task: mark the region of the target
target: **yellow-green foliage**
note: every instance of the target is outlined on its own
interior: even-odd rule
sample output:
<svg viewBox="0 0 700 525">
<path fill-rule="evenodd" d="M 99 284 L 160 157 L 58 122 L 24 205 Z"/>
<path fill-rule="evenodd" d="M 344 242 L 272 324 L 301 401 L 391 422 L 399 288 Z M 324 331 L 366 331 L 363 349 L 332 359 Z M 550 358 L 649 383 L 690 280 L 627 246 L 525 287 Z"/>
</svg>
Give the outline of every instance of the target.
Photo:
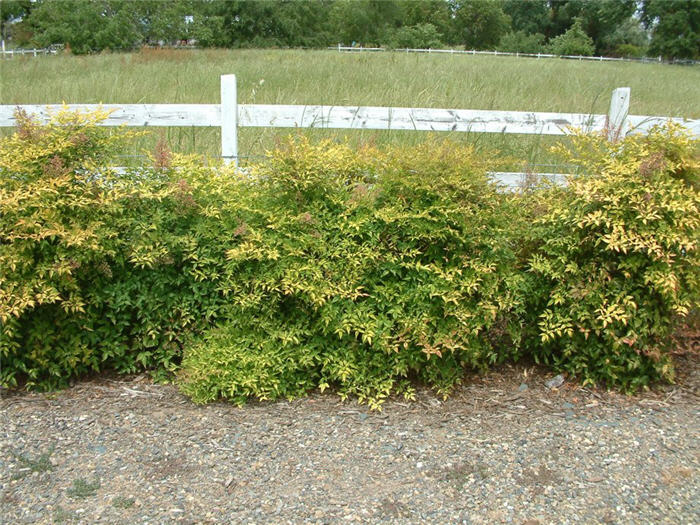
<svg viewBox="0 0 700 525">
<path fill-rule="evenodd" d="M 70 337 L 70 349 L 61 356 L 62 366 L 50 359 L 52 339 L 46 336 L 56 330 L 51 316 L 42 317 L 28 332 L 21 320 L 31 313 L 52 309 L 56 315 L 68 320 L 84 313 L 86 308 L 85 283 L 94 280 L 99 281 L 109 270 L 104 261 L 115 255 L 117 231 L 107 218 L 117 209 L 123 193 L 118 184 L 108 184 L 115 180 L 112 171 L 97 169 L 126 135 L 112 135 L 93 126 L 106 114 L 76 115 L 63 111 L 54 116 L 48 126 L 40 126 L 21 113 L 17 114 L 19 131 L 0 142 L 0 321 L 2 325 L 0 350 L 3 361 L 2 384 L 14 384 L 16 372 L 27 374 L 31 382 L 38 373 L 30 361 L 59 377 L 64 368 L 97 368 L 99 359 L 89 346 Z M 96 181 L 97 172 L 105 183 Z M 19 354 L 29 356 L 25 361 Z"/>
<path fill-rule="evenodd" d="M 51 389 L 94 369 L 179 371 L 180 388 L 196 401 L 290 398 L 333 386 L 341 396 L 355 396 L 377 408 L 392 392 L 412 396 L 412 379 L 421 380 L 445 396 L 467 369 L 479 369 L 527 354 L 586 381 L 631 389 L 674 376 L 666 345 L 676 322 L 697 304 L 699 289 L 698 233 L 700 229 L 697 144 L 670 126 L 613 144 L 596 135 L 576 135 L 571 150 L 561 149 L 568 162 L 580 164 L 585 173 L 570 180 L 567 188 L 552 188 L 517 194 L 499 191 L 485 175 L 497 162 L 465 146 L 433 140 L 414 147 L 353 149 L 333 142 L 290 141 L 246 173 L 204 164 L 199 158 L 174 156 L 162 147 L 152 158 L 153 166 L 117 173 L 105 167 L 128 133 L 111 134 L 96 126 L 104 114 L 77 115 L 62 112 L 46 127 L 20 115 L 18 131 L 0 142 L 0 385 Z"/>
<path fill-rule="evenodd" d="M 603 136 L 578 134 L 571 149 L 559 148 L 566 159 L 581 165 L 585 173 L 570 180 L 568 190 L 549 200 L 549 209 L 536 220 L 533 236 L 541 245 L 530 259 L 529 270 L 538 280 L 532 298 L 541 301 L 530 310 L 538 313 L 538 340 L 530 348 L 536 358 L 572 373 L 589 383 L 601 382 L 633 389 L 659 378 L 672 379 L 673 370 L 668 353 L 669 337 L 679 317 L 685 316 L 698 302 L 700 259 L 698 255 L 698 235 L 700 231 L 700 200 L 697 191 L 699 169 L 697 144 L 672 124 L 654 129 L 648 136 L 634 136 L 617 143 L 609 143 Z"/>
<path fill-rule="evenodd" d="M 13 317 L 20 317 L 25 310 L 47 304 L 60 303 L 66 311 L 83 311 L 83 302 L 74 276 L 94 259 L 114 253 L 112 247 L 100 241 L 114 237 L 113 227 L 104 222 L 99 210 L 111 209 L 120 198 L 119 189 L 96 184 L 86 172 L 96 172 L 97 161 L 110 150 L 120 137 L 97 131 L 92 125 L 104 115 L 77 116 L 63 112 L 54 116 L 47 127 L 41 127 L 22 114 L 18 112 L 18 132 L 3 141 L 0 150 L 0 166 L 3 176 L 0 192 L 0 208 L 2 212 L 2 248 L 0 262 L 3 272 L 0 276 L 0 319 L 5 324 Z M 47 249 L 51 243 L 60 243 L 64 249 L 45 257 Z M 103 176 L 110 179 L 113 173 L 107 172 Z M 26 275 L 23 280 L 10 276 Z"/>
<path fill-rule="evenodd" d="M 211 284 L 196 286 L 197 276 L 206 271 L 207 258 L 202 254 L 219 246 L 200 225 L 216 213 L 209 208 L 223 190 L 207 169 L 189 162 L 122 174 L 104 167 L 125 140 L 134 134 L 121 130 L 114 134 L 95 125 L 107 116 L 103 111 L 88 115 L 64 112 L 54 115 L 49 125 L 43 126 L 18 113 L 18 131 L 0 142 L 0 356 L 2 360 L 1 385 L 16 385 L 19 378 L 27 387 L 48 388 L 65 384 L 71 377 L 110 366 L 122 371 L 133 371 L 140 367 L 171 366 L 177 361 L 184 330 L 198 325 L 199 318 L 212 319 L 216 297 Z"/>
<path fill-rule="evenodd" d="M 341 395 L 355 395 L 377 407 L 391 392 L 411 393 L 407 379 L 416 376 L 445 394 L 462 376 L 465 368 L 484 367 L 517 354 L 516 348 L 502 343 L 518 337 L 519 286 L 522 280 L 516 271 L 514 246 L 509 223 L 513 214 L 509 198 L 487 182 L 485 161 L 478 159 L 471 148 L 433 141 L 416 148 L 382 151 L 366 148 L 356 153 L 345 146 L 326 142 L 315 146 L 301 140 L 280 150 L 254 172 L 245 200 L 226 212 L 237 215 L 239 241 L 227 251 L 227 296 L 234 306 L 225 322 L 186 352 L 183 364 L 183 390 L 200 402 L 226 397 L 239 401 L 252 396 L 266 399 L 297 396 L 312 388 L 334 386 Z"/>
</svg>

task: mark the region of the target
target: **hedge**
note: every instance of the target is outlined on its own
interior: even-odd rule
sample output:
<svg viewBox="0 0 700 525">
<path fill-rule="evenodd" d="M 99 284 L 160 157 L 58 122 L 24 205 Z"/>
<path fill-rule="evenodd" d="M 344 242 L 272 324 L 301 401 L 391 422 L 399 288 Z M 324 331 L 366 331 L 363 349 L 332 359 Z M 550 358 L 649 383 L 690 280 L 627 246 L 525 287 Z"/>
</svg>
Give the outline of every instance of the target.
<svg viewBox="0 0 700 525">
<path fill-rule="evenodd" d="M 392 393 L 411 397 L 417 380 L 446 396 L 468 371 L 529 356 L 587 382 L 632 391 L 656 381 L 674 379 L 668 344 L 674 329 L 698 302 L 698 145 L 671 124 L 613 144 L 598 135 L 577 135 L 559 152 L 583 170 L 564 187 L 544 187 L 507 193 L 490 182 L 486 172 L 499 161 L 461 144 L 431 140 L 417 147 L 352 149 L 342 144 L 291 140 L 245 174 L 161 151 L 150 166 L 119 174 L 104 166 L 130 132 L 111 133 L 97 126 L 104 114 L 79 115 L 61 112 L 45 127 L 20 114 L 17 133 L 0 141 L 0 377 L 1 386 L 43 389 L 61 387 L 89 372 L 111 369 L 124 373 L 145 369 L 173 375 L 182 390 L 196 401 L 291 398 L 326 387 L 378 407 Z"/>
</svg>

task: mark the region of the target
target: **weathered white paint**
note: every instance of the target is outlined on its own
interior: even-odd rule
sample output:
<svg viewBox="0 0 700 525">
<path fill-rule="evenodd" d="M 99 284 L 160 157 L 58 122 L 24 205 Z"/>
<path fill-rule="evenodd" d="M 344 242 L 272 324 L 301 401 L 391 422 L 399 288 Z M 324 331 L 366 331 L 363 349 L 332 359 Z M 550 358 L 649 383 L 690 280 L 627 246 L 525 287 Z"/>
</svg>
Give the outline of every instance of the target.
<svg viewBox="0 0 700 525">
<path fill-rule="evenodd" d="M 236 162 L 238 157 L 237 127 L 265 127 L 399 130 L 564 135 L 574 128 L 590 131 L 607 131 L 612 140 L 630 133 L 643 133 L 654 125 L 670 120 L 680 123 L 695 137 L 700 137 L 700 120 L 651 116 L 628 116 L 630 95 L 629 87 L 614 90 L 609 115 L 593 115 L 585 114 L 426 108 L 401 108 L 358 106 L 322 106 L 237 104 L 236 75 L 223 75 L 221 79 L 221 104 L 97 104 L 0 106 L 0 127 L 15 126 L 14 113 L 18 106 L 43 122 L 48 122 L 51 114 L 63 109 L 87 112 L 101 109 L 111 113 L 101 124 L 108 126 L 204 126 L 221 127 L 222 157 Z"/>
<path fill-rule="evenodd" d="M 24 105 L 18 106 L 6 105 L 0 106 L 0 127 L 9 127 L 15 125 L 14 113 L 16 108 L 20 107 L 28 113 L 34 115 L 42 122 L 48 122 L 51 114 L 59 111 L 64 107 L 72 111 L 90 112 L 99 109 L 112 112 L 109 116 L 101 125 L 110 126 L 118 126 L 122 125 L 143 127 L 152 126 L 162 127 L 166 126 L 210 126 L 219 127 L 221 123 L 221 110 L 219 104 L 101 104 L 71 104 L 66 106 L 58 105 Z"/>
<path fill-rule="evenodd" d="M 605 123 L 605 115 L 600 115 L 530 112 L 450 109 L 353 106 L 248 105 L 240 105 L 238 109 L 239 126 L 360 129 L 393 130 L 438 131 L 564 135 L 571 126 L 591 130 L 602 129 Z"/>
<path fill-rule="evenodd" d="M 530 174 L 518 172 L 488 172 L 488 176 L 491 180 L 507 189 L 512 190 L 523 188 L 530 180 L 534 179 L 538 182 L 548 181 L 556 185 L 565 186 L 567 181 L 568 174 L 550 173 L 532 173 Z"/>
<path fill-rule="evenodd" d="M 101 125 L 112 126 L 222 126 L 230 132 L 237 119 L 239 127 L 266 127 L 362 129 L 392 130 L 441 131 L 562 135 L 568 133 L 567 127 L 575 127 L 590 130 L 602 130 L 605 123 L 605 115 L 573 114 L 425 108 L 397 108 L 383 107 L 337 106 L 269 105 L 228 104 L 224 101 L 223 106 L 216 104 L 126 104 L 122 105 L 108 104 L 101 105 L 77 104 L 64 106 L 69 110 L 87 112 L 101 109 L 113 112 Z M 16 106 L 2 105 L 0 109 L 0 127 L 15 126 L 14 110 L 18 107 L 34 115 L 42 122 L 48 122 L 50 115 L 65 107 L 58 105 L 28 105 Z M 235 90 L 222 88 L 222 95 L 226 98 L 235 97 Z M 224 123 L 222 113 L 229 115 Z"/>
<path fill-rule="evenodd" d="M 221 154 L 226 163 L 234 162 L 236 165 L 238 161 L 238 145 L 237 138 L 238 120 L 237 87 L 235 74 L 221 76 L 220 92 L 221 102 Z"/>
<path fill-rule="evenodd" d="M 238 126 L 253 127 L 307 127 L 353 129 L 376 129 L 436 131 L 484 132 L 564 135 L 568 126 L 600 131 L 605 128 L 606 116 L 602 115 L 463 110 L 454 109 L 339 106 L 238 105 Z M 50 115 L 65 107 L 70 110 L 87 112 L 101 109 L 112 112 L 102 125 L 111 126 L 125 125 L 142 127 L 155 126 L 195 126 L 218 127 L 222 125 L 221 106 L 216 104 L 73 104 L 68 106 L 54 105 L 0 105 L 0 127 L 11 127 L 15 125 L 14 111 L 19 107 L 38 118 L 42 122 L 47 122 Z M 627 121 L 630 133 L 642 133 L 654 126 L 671 120 L 680 124 L 696 137 L 700 136 L 700 119 L 629 115 Z"/>
<path fill-rule="evenodd" d="M 607 130 L 608 140 L 612 141 L 616 141 L 626 136 L 628 129 L 628 123 L 627 119 L 629 112 L 630 99 L 631 91 L 629 87 L 624 87 L 615 89 L 612 94 L 608 115 Z"/>
</svg>

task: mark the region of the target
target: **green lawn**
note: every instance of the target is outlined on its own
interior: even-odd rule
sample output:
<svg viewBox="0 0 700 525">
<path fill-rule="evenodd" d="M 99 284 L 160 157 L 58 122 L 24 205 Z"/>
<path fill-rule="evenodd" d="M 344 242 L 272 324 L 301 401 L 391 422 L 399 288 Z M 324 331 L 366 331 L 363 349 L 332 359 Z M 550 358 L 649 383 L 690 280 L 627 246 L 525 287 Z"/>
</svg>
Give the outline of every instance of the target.
<svg viewBox="0 0 700 525">
<path fill-rule="evenodd" d="M 614 63 L 482 56 L 385 53 L 339 53 L 335 51 L 263 50 L 148 50 L 130 54 L 106 54 L 86 57 L 64 56 L 17 58 L 0 62 L 0 104 L 74 103 L 219 103 L 219 75 L 236 73 L 240 103 L 358 105 L 606 113 L 611 93 L 615 87 L 629 86 L 632 90 L 631 114 L 700 117 L 700 68 L 660 64 Z M 510 135 L 443 134 L 452 138 L 499 150 L 523 162 L 542 165 L 552 161 L 546 149 L 554 138 Z M 152 148 L 160 132 L 165 134 L 174 150 L 216 155 L 219 151 L 219 129 L 166 128 L 140 140 L 131 153 Z M 352 142 L 413 142 L 425 139 L 424 133 L 330 130 L 306 130 L 313 137 L 347 138 Z M 260 155 L 293 130 L 242 128 L 240 135 L 240 155 Z"/>
</svg>

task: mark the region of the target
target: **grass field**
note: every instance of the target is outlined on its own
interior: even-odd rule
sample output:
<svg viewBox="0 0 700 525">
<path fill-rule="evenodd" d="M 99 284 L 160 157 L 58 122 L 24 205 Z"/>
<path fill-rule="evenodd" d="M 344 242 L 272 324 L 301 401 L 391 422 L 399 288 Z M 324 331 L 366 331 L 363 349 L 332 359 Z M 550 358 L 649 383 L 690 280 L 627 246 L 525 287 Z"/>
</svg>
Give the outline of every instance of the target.
<svg viewBox="0 0 700 525">
<path fill-rule="evenodd" d="M 239 103 L 357 105 L 546 111 L 557 112 L 606 113 L 613 88 L 629 86 L 632 91 L 631 114 L 700 117 L 700 67 L 629 63 L 613 63 L 481 56 L 384 53 L 345 54 L 334 51 L 264 50 L 146 50 L 136 53 L 78 57 L 72 56 L 29 57 L 0 61 L 0 104 L 87 103 L 219 103 L 219 75 L 234 72 L 238 77 Z M 520 162 L 543 166 L 552 161 L 546 149 L 555 139 L 550 137 L 443 133 L 451 138 L 498 150 Z M 219 129 L 163 128 L 136 144 L 132 153 L 152 148 L 161 132 L 175 151 L 194 152 L 211 156 L 219 155 Z M 425 139 L 425 133 L 333 130 L 305 130 L 314 138 L 346 138 L 354 143 L 366 141 L 414 143 Z M 254 157 L 262 154 L 284 136 L 297 131 L 281 129 L 243 128 L 240 133 L 240 154 Z"/>
</svg>

